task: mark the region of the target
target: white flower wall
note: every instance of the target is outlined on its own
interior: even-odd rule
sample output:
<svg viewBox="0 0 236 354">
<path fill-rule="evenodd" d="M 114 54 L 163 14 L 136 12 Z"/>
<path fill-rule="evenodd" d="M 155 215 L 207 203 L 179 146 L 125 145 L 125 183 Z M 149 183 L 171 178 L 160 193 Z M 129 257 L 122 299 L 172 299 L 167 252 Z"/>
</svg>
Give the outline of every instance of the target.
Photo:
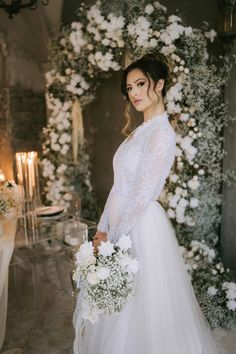
<svg viewBox="0 0 236 354">
<path fill-rule="evenodd" d="M 198 299 L 212 326 L 229 326 L 235 315 L 235 298 L 229 298 L 224 284 L 230 283 L 230 271 L 222 265 L 217 247 L 220 221 L 220 206 L 222 201 L 221 182 L 236 178 L 232 172 L 222 173 L 222 160 L 224 155 L 222 130 L 230 118 L 223 96 L 223 89 L 230 75 L 229 57 L 225 55 L 217 60 L 208 52 L 208 42 L 214 41 L 216 34 L 215 30 L 210 30 L 206 24 L 204 28 L 196 29 L 185 25 L 179 16 L 169 15 L 166 8 L 157 1 L 143 5 L 137 0 L 129 1 L 115 13 L 110 12 L 106 2 L 98 2 L 91 7 L 83 5 L 78 11 L 78 20 L 62 30 L 58 38 L 51 46 L 52 69 L 47 75 L 47 101 L 50 114 L 48 125 L 44 130 L 45 140 L 43 148 L 44 157 L 42 161 L 46 197 L 48 201 L 69 207 L 72 191 L 79 186 L 83 198 L 90 198 L 90 206 L 94 207 L 92 189 L 90 181 L 89 157 L 86 152 L 86 145 L 80 145 L 79 154 L 79 166 L 73 163 L 72 152 L 72 109 L 75 99 L 79 99 L 82 108 L 96 97 L 96 90 L 101 79 L 109 77 L 113 72 L 121 70 L 124 58 L 127 53 L 132 61 L 147 52 L 160 53 L 165 55 L 171 68 L 170 88 L 167 93 L 166 100 L 167 111 L 174 122 L 177 137 L 176 160 L 160 199 L 174 225 Z"/>
</svg>

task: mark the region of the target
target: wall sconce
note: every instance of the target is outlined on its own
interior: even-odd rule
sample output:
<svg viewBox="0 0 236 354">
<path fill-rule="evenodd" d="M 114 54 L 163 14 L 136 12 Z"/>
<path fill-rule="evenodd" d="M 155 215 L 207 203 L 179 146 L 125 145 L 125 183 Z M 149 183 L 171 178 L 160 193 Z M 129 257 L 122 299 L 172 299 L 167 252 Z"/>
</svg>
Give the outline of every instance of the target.
<svg viewBox="0 0 236 354">
<path fill-rule="evenodd" d="M 227 42 L 231 42 L 232 41 L 236 38 L 236 0 L 219 0 L 219 12 L 220 10 L 219 19 L 219 36 L 224 40 Z"/>
<path fill-rule="evenodd" d="M 38 0 L 10 0 L 12 1 L 6 0 L 0 0 L 0 9 L 3 8 L 8 15 L 10 19 L 12 19 L 14 15 L 18 14 L 22 9 L 26 9 L 28 8 L 32 10 L 34 10 L 36 9 L 38 4 Z M 41 0 L 42 5 L 46 6 L 49 4 L 49 0 Z"/>
</svg>

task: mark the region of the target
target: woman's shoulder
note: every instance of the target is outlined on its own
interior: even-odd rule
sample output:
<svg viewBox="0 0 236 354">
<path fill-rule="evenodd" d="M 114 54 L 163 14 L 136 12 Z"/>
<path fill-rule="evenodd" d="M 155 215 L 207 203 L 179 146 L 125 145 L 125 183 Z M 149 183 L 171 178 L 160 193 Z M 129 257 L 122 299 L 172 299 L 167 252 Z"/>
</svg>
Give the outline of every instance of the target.
<svg viewBox="0 0 236 354">
<path fill-rule="evenodd" d="M 167 117 L 166 120 L 163 120 L 159 122 L 153 127 L 150 138 L 156 139 L 161 138 L 161 136 L 172 140 L 176 140 L 176 135 L 175 131 L 173 127 L 169 121 Z"/>
</svg>

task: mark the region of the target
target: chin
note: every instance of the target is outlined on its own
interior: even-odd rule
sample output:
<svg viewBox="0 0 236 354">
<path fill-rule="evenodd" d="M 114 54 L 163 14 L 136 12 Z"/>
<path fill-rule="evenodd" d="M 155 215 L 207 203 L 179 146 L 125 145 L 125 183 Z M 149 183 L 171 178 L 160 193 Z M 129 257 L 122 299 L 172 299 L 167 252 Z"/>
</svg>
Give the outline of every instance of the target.
<svg viewBox="0 0 236 354">
<path fill-rule="evenodd" d="M 142 109 L 144 108 L 139 107 L 134 107 L 136 111 L 141 112 L 145 111 Z"/>
<path fill-rule="evenodd" d="M 143 112 L 144 111 L 146 107 L 143 106 L 145 105 L 140 104 L 142 105 L 138 105 L 136 106 L 134 105 L 135 110 L 139 112 Z"/>
</svg>

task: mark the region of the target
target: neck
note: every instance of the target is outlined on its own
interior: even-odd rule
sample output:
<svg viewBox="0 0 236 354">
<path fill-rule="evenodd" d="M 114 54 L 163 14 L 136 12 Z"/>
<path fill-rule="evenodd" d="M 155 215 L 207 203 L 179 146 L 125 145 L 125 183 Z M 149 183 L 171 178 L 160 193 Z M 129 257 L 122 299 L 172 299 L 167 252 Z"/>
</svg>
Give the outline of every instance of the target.
<svg viewBox="0 0 236 354">
<path fill-rule="evenodd" d="M 149 120 L 153 117 L 157 115 L 160 115 L 164 113 L 165 109 L 164 103 L 162 102 L 160 102 L 157 106 L 153 107 L 151 107 L 147 110 L 144 113 L 143 111 L 144 121 L 145 122 Z"/>
</svg>

